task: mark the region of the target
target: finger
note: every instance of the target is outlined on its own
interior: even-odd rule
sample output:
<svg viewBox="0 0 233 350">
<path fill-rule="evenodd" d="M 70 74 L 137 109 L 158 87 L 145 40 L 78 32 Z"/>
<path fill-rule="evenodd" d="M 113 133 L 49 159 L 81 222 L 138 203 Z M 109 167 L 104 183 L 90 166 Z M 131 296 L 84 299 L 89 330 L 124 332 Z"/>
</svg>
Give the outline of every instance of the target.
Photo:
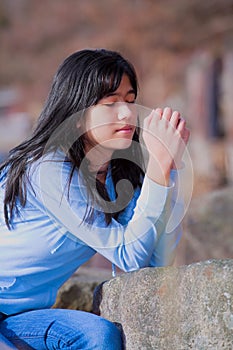
<svg viewBox="0 0 233 350">
<path fill-rule="evenodd" d="M 178 128 L 177 126 L 177 131 L 179 132 L 181 137 L 186 144 L 187 144 L 190 136 L 190 132 L 188 128 L 187 130 L 186 123 L 186 122 L 183 118 L 179 123 Z"/>
<path fill-rule="evenodd" d="M 160 117 L 161 118 L 162 118 L 163 110 L 160 108 L 156 108 L 155 111 Z"/>
<path fill-rule="evenodd" d="M 162 114 L 162 110 L 160 108 L 156 108 L 158 109 L 154 110 L 151 120 L 150 125 L 149 124 L 150 129 L 152 129 L 157 128 L 158 124 L 158 122 L 160 122 Z"/>
<path fill-rule="evenodd" d="M 183 132 L 186 126 L 186 122 L 185 119 L 181 118 L 180 118 L 177 128 L 177 132 L 178 130 L 181 134 Z"/>
<path fill-rule="evenodd" d="M 170 107 L 166 107 L 163 112 L 162 117 L 164 119 L 168 121 L 170 121 L 172 114 L 172 109 Z"/>
<path fill-rule="evenodd" d="M 170 122 L 173 127 L 173 128 L 177 128 L 178 125 L 180 121 L 181 117 L 180 118 L 180 113 L 178 111 L 174 111 L 172 114 L 171 119 L 170 117 Z"/>
<path fill-rule="evenodd" d="M 186 127 L 183 135 L 182 138 L 184 140 L 185 144 L 187 144 L 190 136 L 190 129 L 189 131 Z"/>
</svg>

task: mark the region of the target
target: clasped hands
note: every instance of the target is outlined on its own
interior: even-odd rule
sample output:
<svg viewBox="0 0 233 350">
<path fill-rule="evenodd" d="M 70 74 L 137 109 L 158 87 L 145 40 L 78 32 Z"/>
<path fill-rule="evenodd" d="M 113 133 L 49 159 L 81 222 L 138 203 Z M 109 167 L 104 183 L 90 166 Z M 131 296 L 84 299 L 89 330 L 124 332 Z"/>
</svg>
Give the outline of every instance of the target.
<svg viewBox="0 0 233 350">
<path fill-rule="evenodd" d="M 167 185 L 169 180 L 170 172 L 172 168 L 176 169 L 181 167 L 182 159 L 183 155 L 189 139 L 190 133 L 186 126 L 186 121 L 183 119 L 178 111 L 173 111 L 171 108 L 167 107 L 163 109 L 158 108 L 152 111 L 144 120 L 143 131 L 142 136 L 149 153 L 149 160 L 147 168 L 147 175 L 153 180 L 162 185 Z"/>
</svg>

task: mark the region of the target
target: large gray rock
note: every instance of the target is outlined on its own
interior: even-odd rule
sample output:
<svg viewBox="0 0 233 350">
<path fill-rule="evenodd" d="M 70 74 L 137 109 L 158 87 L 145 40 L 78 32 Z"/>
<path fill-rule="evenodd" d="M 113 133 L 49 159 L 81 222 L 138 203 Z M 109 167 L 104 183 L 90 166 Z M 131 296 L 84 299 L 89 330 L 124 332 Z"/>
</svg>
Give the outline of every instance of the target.
<svg viewBox="0 0 233 350">
<path fill-rule="evenodd" d="M 190 349 L 201 350 L 233 350 L 233 260 L 228 260 L 212 260 L 181 267 L 151 268 L 146 268 L 130 273 L 123 274 L 103 284 L 95 297 L 94 304 L 94 312 L 114 322 L 120 323 L 122 327 L 127 350 L 152 350 L 186 350 Z"/>
<path fill-rule="evenodd" d="M 200 261 L 214 259 L 233 259 L 233 186 L 215 191 L 193 199 L 184 219 L 183 223 L 184 231 L 183 238 L 177 252 L 177 265 L 185 265 Z"/>
</svg>

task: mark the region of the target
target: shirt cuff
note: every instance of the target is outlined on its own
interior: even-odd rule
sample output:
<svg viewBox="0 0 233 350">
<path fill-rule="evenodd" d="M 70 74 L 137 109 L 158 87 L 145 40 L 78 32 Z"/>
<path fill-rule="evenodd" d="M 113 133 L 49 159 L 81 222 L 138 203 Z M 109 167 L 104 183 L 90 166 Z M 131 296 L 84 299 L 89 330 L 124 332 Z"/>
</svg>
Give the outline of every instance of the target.
<svg viewBox="0 0 233 350">
<path fill-rule="evenodd" d="M 157 183 L 152 180 L 145 174 L 144 181 L 142 187 L 140 196 L 137 203 L 137 207 L 139 211 L 139 213 L 152 219 L 153 221 L 158 219 L 162 213 L 168 196 L 174 187 L 174 184 L 171 180 L 169 186 L 163 186 Z"/>
</svg>

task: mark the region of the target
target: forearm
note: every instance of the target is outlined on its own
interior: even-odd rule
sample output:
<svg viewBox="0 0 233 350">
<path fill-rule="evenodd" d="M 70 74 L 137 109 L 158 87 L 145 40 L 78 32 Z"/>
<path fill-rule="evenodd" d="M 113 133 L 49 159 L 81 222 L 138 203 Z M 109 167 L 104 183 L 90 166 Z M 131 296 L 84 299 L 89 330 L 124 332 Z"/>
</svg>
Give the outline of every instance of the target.
<svg viewBox="0 0 233 350">
<path fill-rule="evenodd" d="M 44 160 L 32 172 L 31 182 L 33 187 L 32 200 L 36 197 L 37 205 L 40 205 L 41 210 L 55 223 L 55 226 L 65 234 L 71 236 L 79 242 L 90 247 L 104 256 L 119 267 L 126 271 L 131 271 L 148 265 L 158 238 L 156 223 L 159 219 L 164 209 L 167 197 L 172 188 L 159 185 L 145 176 L 140 193 L 134 205 L 131 209 L 132 214 L 124 224 L 113 219 L 110 225 L 106 225 L 103 213 L 96 208 L 93 223 L 88 223 L 82 220 L 86 212 L 86 205 L 85 188 L 83 185 L 82 174 L 77 172 L 74 175 L 70 186 L 69 193 L 66 185 L 69 172 L 69 164 Z M 49 172 L 50 176 L 46 176 Z"/>
<path fill-rule="evenodd" d="M 176 253 L 177 247 L 182 236 L 182 227 L 181 223 L 184 215 L 184 202 L 182 190 L 180 187 L 181 174 L 183 170 L 176 171 L 172 169 L 171 173 L 171 177 L 170 181 L 174 184 L 174 188 L 171 197 L 167 199 L 166 205 L 164 211 L 159 220 L 156 226 L 158 234 L 158 240 L 154 247 L 154 251 L 151 258 L 149 266 L 164 266 L 171 265 L 174 261 Z"/>
</svg>

